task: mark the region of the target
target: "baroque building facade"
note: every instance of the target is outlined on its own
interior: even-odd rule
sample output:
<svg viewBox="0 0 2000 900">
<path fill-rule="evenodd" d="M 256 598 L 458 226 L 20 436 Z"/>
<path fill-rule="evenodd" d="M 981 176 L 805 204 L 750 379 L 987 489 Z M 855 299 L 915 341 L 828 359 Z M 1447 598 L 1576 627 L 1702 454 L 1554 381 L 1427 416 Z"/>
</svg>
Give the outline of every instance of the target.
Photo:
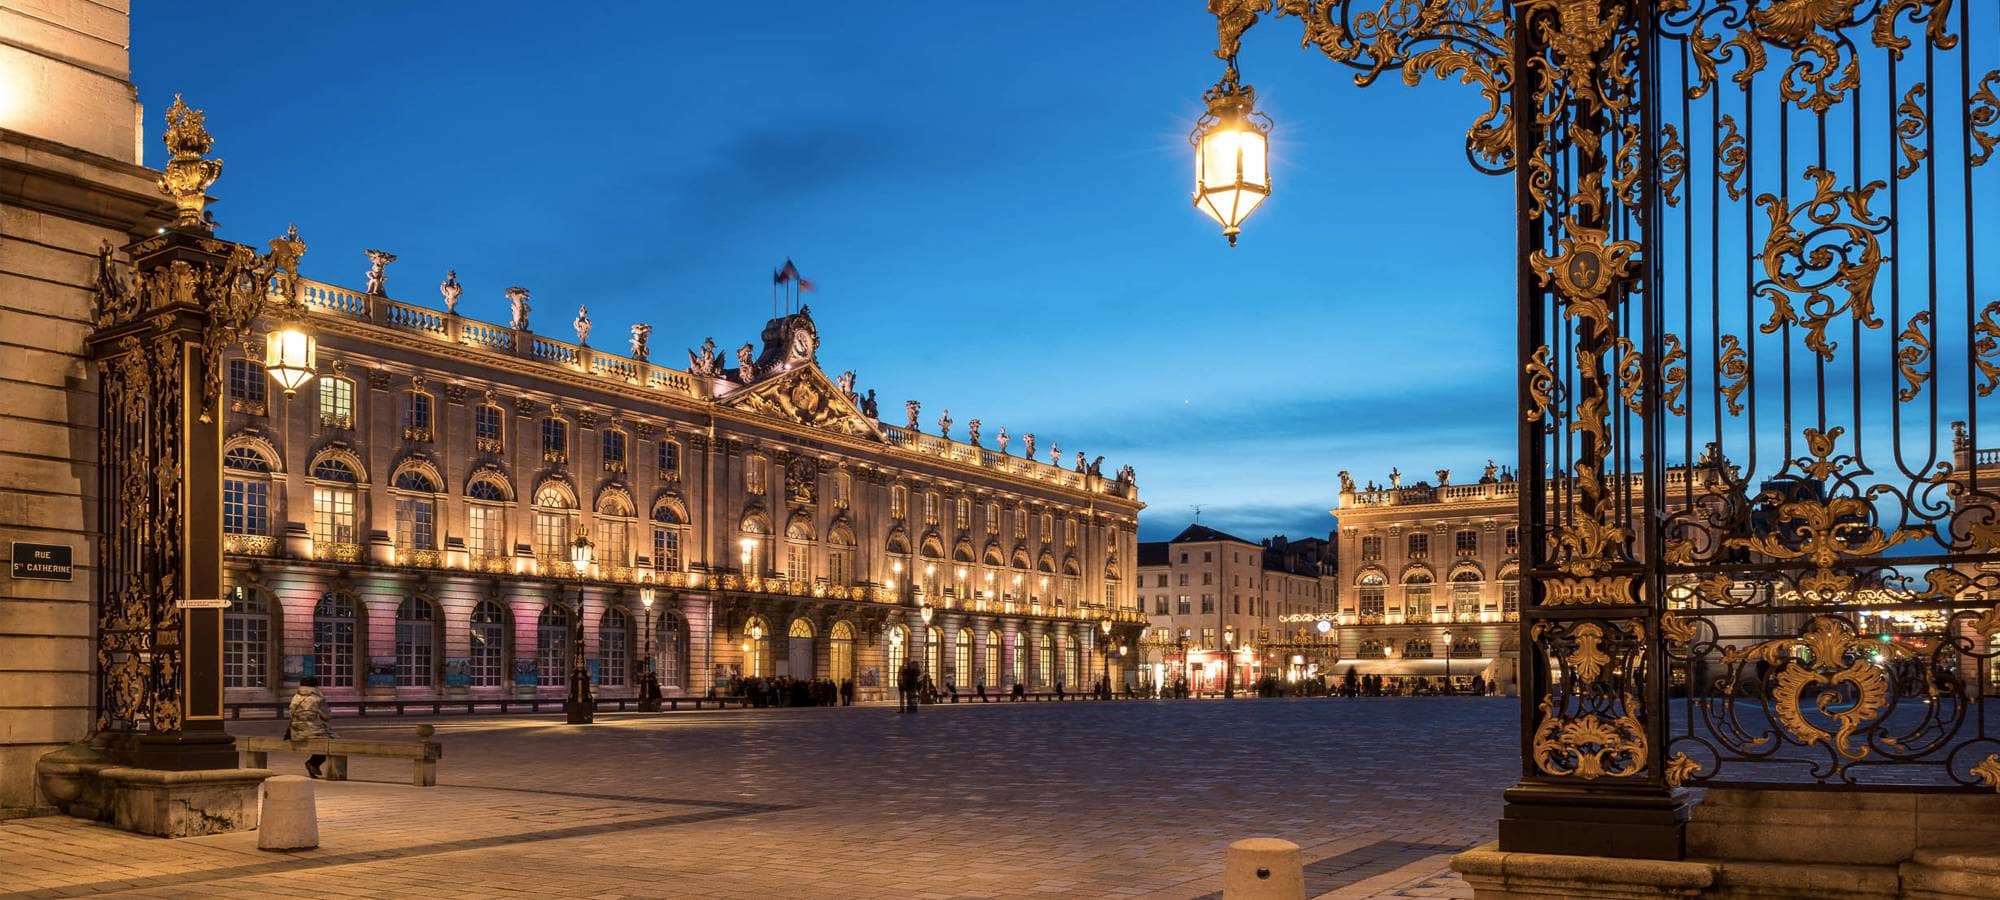
<svg viewBox="0 0 2000 900">
<path fill-rule="evenodd" d="M 1337 518 L 1342 587 L 1337 620 L 1338 662 L 1332 674 L 1380 675 L 1393 687 L 1418 679 L 1450 678 L 1462 687 L 1476 674 L 1499 690 L 1510 690 L 1516 679 L 1519 654 L 1519 574 L 1518 481 L 1491 465 L 1476 483 L 1451 485 L 1448 472 L 1439 472 L 1439 484 L 1403 485 L 1397 474 L 1389 487 L 1358 486 L 1342 471 Z"/>
<path fill-rule="evenodd" d="M 1328 541 L 1316 538 L 1293 541 L 1281 536 L 1256 543 L 1197 523 L 1167 541 L 1139 544 L 1137 600 L 1148 620 L 1134 677 L 1140 687 L 1170 686 L 1183 678 L 1192 692 L 1220 692 L 1232 680 L 1237 691 L 1247 689 L 1265 675 L 1302 677 L 1309 662 L 1276 648 L 1292 646 L 1306 623 L 1333 609 L 1339 587 L 1333 550 Z"/>
<path fill-rule="evenodd" d="M 818 367 L 819 335 L 808 309 L 774 318 L 729 368 L 708 342 L 683 371 L 647 361 L 650 329 L 636 330 L 630 357 L 590 348 L 582 316 L 575 344 L 530 331 L 523 290 L 510 327 L 457 316 L 455 281 L 446 284 L 448 313 L 309 281 L 304 292 L 319 341 L 319 373 L 289 400 L 269 388 L 256 351 L 228 359 L 223 527 L 231 606 L 225 617 L 225 686 L 231 702 L 270 700 L 310 673 L 334 700 L 562 696 L 571 664 L 570 622 L 580 603 L 588 668 L 600 697 L 635 696 L 649 655 L 666 697 L 726 692 L 747 676 L 853 680 L 862 699 L 887 695 L 904 660 L 917 660 L 940 686 L 1074 685 L 1091 676 L 1106 620 L 1122 627 L 1139 621 L 1130 572 L 1139 499 L 1130 468 L 1106 477 L 1093 465 L 1068 468 L 980 445 L 976 427 L 967 442 L 920 430 L 914 405 L 904 426 L 882 423 L 846 374 L 832 380 Z M 569 558 L 577 534 L 593 542 L 594 566 L 580 574 Z"/>
</svg>

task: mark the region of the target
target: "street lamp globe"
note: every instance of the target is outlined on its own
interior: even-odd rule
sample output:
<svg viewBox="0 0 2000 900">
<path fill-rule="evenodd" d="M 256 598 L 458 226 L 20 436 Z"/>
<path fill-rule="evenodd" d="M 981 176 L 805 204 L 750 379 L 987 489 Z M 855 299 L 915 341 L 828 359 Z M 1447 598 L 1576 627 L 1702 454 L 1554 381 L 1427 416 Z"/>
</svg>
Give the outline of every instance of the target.
<svg viewBox="0 0 2000 900">
<path fill-rule="evenodd" d="M 1100 620 L 1100 628 L 1102 633 L 1108 636 L 1113 628 L 1111 619 L 1109 617 Z"/>
<path fill-rule="evenodd" d="M 588 572 L 593 562 L 593 546 L 587 535 L 577 534 L 571 545 L 571 561 L 579 578 L 584 577 Z"/>
<path fill-rule="evenodd" d="M 640 588 L 640 598 L 644 607 L 650 610 L 655 601 L 655 591 L 651 584 L 648 583 Z"/>
<path fill-rule="evenodd" d="M 934 614 L 934 609 L 926 603 L 920 607 L 919 615 L 924 624 L 928 626 L 932 621 Z"/>
<path fill-rule="evenodd" d="M 278 384 L 288 398 L 294 395 L 296 390 L 312 378 L 316 370 L 316 339 L 303 323 L 294 318 L 284 321 L 266 337 L 265 354 L 265 369 Z"/>
<path fill-rule="evenodd" d="M 1189 139 L 1197 151 L 1193 205 L 1221 225 L 1230 245 L 1234 247 L 1241 224 L 1269 195 L 1268 136 L 1273 124 L 1268 116 L 1255 110 L 1255 91 L 1251 86 L 1240 84 L 1232 67 L 1222 81 L 1203 94 L 1209 109 L 1198 121 Z"/>
</svg>

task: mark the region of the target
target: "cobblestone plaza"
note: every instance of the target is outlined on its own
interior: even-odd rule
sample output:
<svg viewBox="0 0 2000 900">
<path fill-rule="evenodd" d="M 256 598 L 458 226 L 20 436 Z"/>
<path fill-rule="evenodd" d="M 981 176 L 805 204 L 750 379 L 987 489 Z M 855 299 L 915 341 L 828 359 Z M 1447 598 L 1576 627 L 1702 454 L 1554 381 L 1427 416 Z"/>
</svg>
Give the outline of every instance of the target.
<svg viewBox="0 0 2000 900">
<path fill-rule="evenodd" d="M 1350 699 L 940 705 L 903 717 L 885 706 L 603 716 L 594 726 L 563 726 L 557 716 L 337 720 L 342 737 L 405 738 L 419 721 L 435 721 L 445 752 L 436 788 L 410 787 L 406 762 L 356 758 L 349 782 L 317 782 L 321 847 L 293 854 L 259 853 L 254 831 L 166 841 L 64 816 L 0 821 L 0 898 L 114 893 L 122 896 L 481 897 L 521 893 L 566 897 L 1219 896 L 1224 848 L 1238 838 L 1275 835 L 1302 845 L 1308 896 L 1464 896 L 1471 892 L 1446 869 L 1449 854 L 1491 839 L 1502 791 L 1514 778 L 1512 759 L 1491 749 L 1511 736 L 1519 709 L 1512 700 L 1472 698 Z M 238 734 L 277 734 L 280 723 L 244 721 L 231 726 Z M 272 768 L 295 773 L 301 760 L 275 754 Z"/>
</svg>

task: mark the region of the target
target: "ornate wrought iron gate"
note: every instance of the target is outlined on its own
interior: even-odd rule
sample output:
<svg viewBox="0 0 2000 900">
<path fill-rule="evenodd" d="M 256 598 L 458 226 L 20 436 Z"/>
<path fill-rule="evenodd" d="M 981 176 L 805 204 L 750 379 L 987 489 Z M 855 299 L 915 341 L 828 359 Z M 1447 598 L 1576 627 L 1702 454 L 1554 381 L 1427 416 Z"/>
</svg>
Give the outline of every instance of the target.
<svg viewBox="0 0 2000 900">
<path fill-rule="evenodd" d="M 1361 85 L 1397 68 L 1409 84 L 1428 74 L 1476 85 L 1492 106 L 1468 132 L 1468 154 L 1481 169 L 1514 173 L 1518 197 L 1523 568 L 1532 590 L 1523 614 L 1523 783 L 1509 792 L 1501 849 L 1679 857 L 1688 785 L 1729 783 L 1985 790 L 2000 788 L 2000 706 L 1994 702 L 2000 612 L 2000 450 L 1981 450 L 1982 420 L 2000 377 L 2000 261 L 1980 249 L 2000 233 L 2000 164 L 2000 7 L 1952 0 L 1276 0 L 1276 13 L 1305 21 L 1305 43 L 1361 71 Z M 1272 0 L 1211 0 L 1232 85 L 1238 39 Z"/>
</svg>

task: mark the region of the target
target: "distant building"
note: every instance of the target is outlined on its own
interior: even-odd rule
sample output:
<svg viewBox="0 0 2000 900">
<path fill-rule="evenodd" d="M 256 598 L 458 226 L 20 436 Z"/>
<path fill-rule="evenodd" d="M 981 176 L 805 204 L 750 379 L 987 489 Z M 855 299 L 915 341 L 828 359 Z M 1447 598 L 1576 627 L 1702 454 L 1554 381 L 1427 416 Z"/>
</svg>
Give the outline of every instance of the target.
<svg viewBox="0 0 2000 900">
<path fill-rule="evenodd" d="M 1149 628 L 1141 643 L 1137 675 L 1142 685 L 1167 684 L 1184 676 L 1194 691 L 1219 691 L 1232 677 L 1239 690 L 1292 664 L 1287 656 L 1273 656 L 1267 646 L 1299 625 L 1286 619 L 1333 612 L 1338 584 L 1332 542 L 1319 537 L 1294 542 L 1280 535 L 1258 543 L 1195 523 L 1169 541 L 1139 543 L 1136 592 L 1138 604 L 1149 617 Z"/>
</svg>

